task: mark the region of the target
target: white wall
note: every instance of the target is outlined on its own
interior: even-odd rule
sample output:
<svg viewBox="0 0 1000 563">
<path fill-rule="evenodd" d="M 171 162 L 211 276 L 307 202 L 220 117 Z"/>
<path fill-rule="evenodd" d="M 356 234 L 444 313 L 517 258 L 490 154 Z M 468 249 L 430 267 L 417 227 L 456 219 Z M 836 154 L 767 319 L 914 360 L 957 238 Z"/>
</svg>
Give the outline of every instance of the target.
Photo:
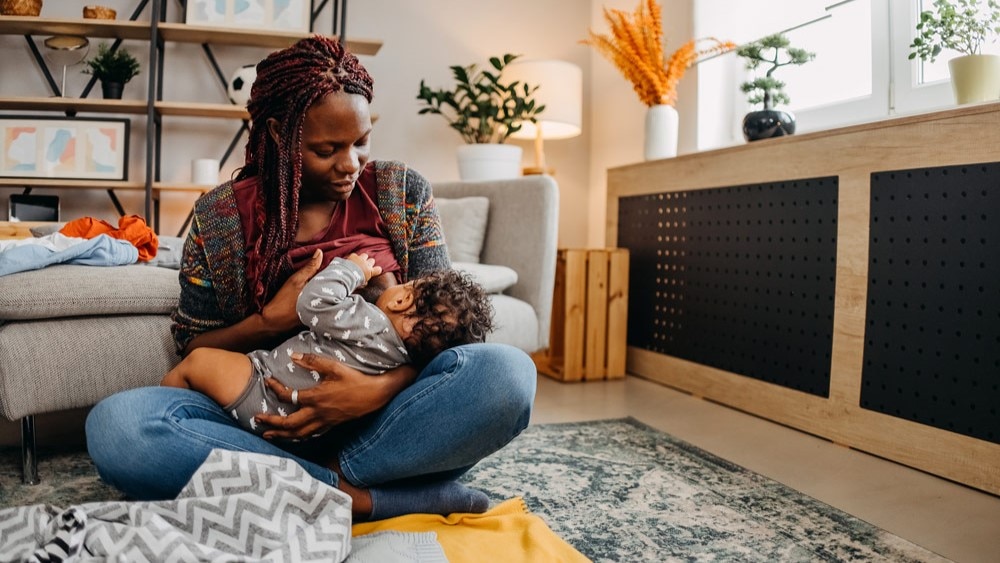
<svg viewBox="0 0 1000 563">
<path fill-rule="evenodd" d="M 417 116 L 419 105 L 415 98 L 421 78 L 433 86 L 451 86 L 449 65 L 487 64 L 487 58 L 509 52 L 523 54 L 527 58 L 558 58 L 578 64 L 588 78 L 593 63 L 591 49 L 577 42 L 585 36 L 592 14 L 591 2 L 583 0 L 514 0 L 477 3 L 474 9 L 462 0 L 425 0 L 417 3 L 386 0 L 356 0 L 348 4 L 348 36 L 383 41 L 379 54 L 360 58 L 376 80 L 374 110 L 379 116 L 372 147 L 375 158 L 401 159 L 435 182 L 458 179 L 455 150 L 462 140 L 439 116 Z M 588 210 L 595 189 L 590 179 L 596 164 L 589 154 L 601 151 L 605 142 L 591 143 L 598 136 L 613 142 L 613 136 L 591 124 L 593 113 L 585 112 L 582 136 L 546 143 L 547 163 L 555 169 L 561 192 L 560 246 L 584 246 L 592 240 L 594 210 Z M 220 157 L 239 124 L 230 120 L 165 117 L 163 181 L 188 181 L 191 161 L 195 158 Z M 168 44 L 163 98 L 180 101 L 225 102 L 225 95 L 198 45 Z M 47 96 L 48 90 L 22 36 L 0 37 L 0 96 Z M 62 190 L 63 217 L 96 216 L 114 222 L 117 216 L 106 195 L 101 191 Z M 175 193 L 163 195 L 161 233 L 173 235 L 180 226 L 195 195 Z M 215 51 L 224 72 L 267 56 L 267 50 L 218 46 Z M 143 171 L 144 119 L 133 115 L 132 170 Z M 46 17 L 79 17 L 81 3 L 46 2 L 41 13 Z M 125 99 L 140 99 L 145 96 L 147 76 L 143 73 L 126 86 Z M 148 44 L 128 40 L 124 44 L 148 69 Z M 119 193 L 128 213 L 142 213 L 142 200 L 139 194 Z M 126 19 L 136 3 L 132 0 L 104 0 L 102 4 L 118 9 L 120 19 Z M 69 93 L 77 95 L 89 77 L 79 73 L 79 67 L 70 70 Z M 632 132 L 623 133 L 639 146 L 639 151 L 617 157 L 619 163 L 641 157 L 641 139 Z M 242 159 L 243 140 L 223 173 L 228 174 Z M 329 7 L 318 21 L 318 32 L 330 33 Z M 182 21 L 174 2 L 168 2 L 168 20 Z M 533 159 L 531 142 L 512 141 L 524 147 L 526 164 Z M 590 93 L 585 86 L 584 107 L 591 107 Z M 0 189 L 1 206 L 12 189 Z M 622 79 L 616 75 L 608 83 L 621 87 Z M 603 210 L 597 225 L 603 238 Z M 637 104 L 631 95 L 628 104 Z"/>
</svg>

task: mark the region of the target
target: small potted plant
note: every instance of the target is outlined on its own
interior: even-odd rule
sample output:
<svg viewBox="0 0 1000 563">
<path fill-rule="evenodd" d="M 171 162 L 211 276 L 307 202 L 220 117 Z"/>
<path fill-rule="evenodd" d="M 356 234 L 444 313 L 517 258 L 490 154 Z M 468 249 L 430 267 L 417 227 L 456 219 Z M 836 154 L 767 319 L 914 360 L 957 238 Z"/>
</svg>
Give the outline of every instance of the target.
<svg viewBox="0 0 1000 563">
<path fill-rule="evenodd" d="M 948 60 L 954 93 L 958 104 L 1000 99 L 1000 56 L 982 54 L 982 47 L 988 40 L 993 42 L 1000 33 L 1000 3 L 996 0 L 934 0 L 933 9 L 921 12 L 909 58 L 932 62 L 946 49 L 962 55 Z"/>
<path fill-rule="evenodd" d="M 139 62 L 124 48 L 113 50 L 105 43 L 99 44 L 98 55 L 86 61 L 86 67 L 83 72 L 97 77 L 101 82 L 104 99 L 121 99 L 124 85 L 140 72 Z"/>
<path fill-rule="evenodd" d="M 467 144 L 458 150 L 460 176 L 465 180 L 490 179 L 520 175 L 521 147 L 503 144 L 508 137 L 519 130 L 523 122 L 536 122 L 536 118 L 544 109 L 544 105 L 537 105 L 531 95 L 539 87 L 517 82 L 504 83 L 502 74 L 505 67 L 520 56 L 505 53 L 502 57 L 491 57 L 489 62 L 493 70 L 481 70 L 475 65 L 450 67 L 456 84 L 453 89 L 432 89 L 421 80 L 417 99 L 423 102 L 419 114 L 437 114 L 445 118 L 451 128 L 457 131 Z"/>
<path fill-rule="evenodd" d="M 788 39 L 782 34 L 774 34 L 737 48 L 737 55 L 747 59 L 746 66 L 747 70 L 756 70 L 762 65 L 768 66 L 764 76 L 741 84 L 741 90 L 748 95 L 749 104 L 763 104 L 763 110 L 749 112 L 745 117 L 743 123 L 743 132 L 747 142 L 761 139 L 793 134 L 795 130 L 795 118 L 790 112 L 775 110 L 776 105 L 790 103 L 790 98 L 784 91 L 785 83 L 772 76 L 778 68 L 789 65 L 801 65 L 814 59 L 816 54 L 797 48 L 791 47 Z"/>
</svg>

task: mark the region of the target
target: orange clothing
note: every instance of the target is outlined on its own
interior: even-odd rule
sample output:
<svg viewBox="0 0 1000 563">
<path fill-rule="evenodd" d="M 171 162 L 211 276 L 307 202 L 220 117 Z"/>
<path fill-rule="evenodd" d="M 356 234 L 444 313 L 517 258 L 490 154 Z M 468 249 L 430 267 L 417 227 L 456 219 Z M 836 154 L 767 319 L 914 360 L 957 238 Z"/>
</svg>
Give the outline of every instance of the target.
<svg viewBox="0 0 1000 563">
<path fill-rule="evenodd" d="M 154 231 L 147 225 L 142 217 L 136 215 L 120 216 L 118 228 L 105 221 L 91 217 L 84 217 L 68 222 L 59 232 L 65 236 L 89 239 L 104 233 L 114 238 L 128 241 L 138 249 L 139 253 L 138 261 L 148 261 L 156 256 L 158 247 L 158 238 Z"/>
</svg>

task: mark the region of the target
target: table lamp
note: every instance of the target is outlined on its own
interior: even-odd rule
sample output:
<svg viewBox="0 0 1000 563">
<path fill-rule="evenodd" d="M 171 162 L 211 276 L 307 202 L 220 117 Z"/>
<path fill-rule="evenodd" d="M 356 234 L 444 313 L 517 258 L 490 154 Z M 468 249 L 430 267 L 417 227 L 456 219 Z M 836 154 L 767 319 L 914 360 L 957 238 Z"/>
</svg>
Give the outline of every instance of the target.
<svg viewBox="0 0 1000 563">
<path fill-rule="evenodd" d="M 86 57 L 89 50 L 89 41 L 86 37 L 71 35 L 60 35 L 46 38 L 44 44 L 47 49 L 45 56 L 50 62 L 62 66 L 62 76 L 60 96 L 65 96 L 67 67 L 81 63 Z"/>
<path fill-rule="evenodd" d="M 539 115 L 536 123 L 524 122 L 521 129 L 510 136 L 519 139 L 535 139 L 535 166 L 523 168 L 524 174 L 551 174 L 555 172 L 546 166 L 543 144 L 543 139 L 562 139 L 576 136 L 581 133 L 582 115 L 582 70 L 577 66 L 568 62 L 557 60 L 515 60 L 503 69 L 504 82 L 509 83 L 516 81 L 539 87 L 532 95 L 538 105 L 544 105 L 545 109 Z"/>
</svg>

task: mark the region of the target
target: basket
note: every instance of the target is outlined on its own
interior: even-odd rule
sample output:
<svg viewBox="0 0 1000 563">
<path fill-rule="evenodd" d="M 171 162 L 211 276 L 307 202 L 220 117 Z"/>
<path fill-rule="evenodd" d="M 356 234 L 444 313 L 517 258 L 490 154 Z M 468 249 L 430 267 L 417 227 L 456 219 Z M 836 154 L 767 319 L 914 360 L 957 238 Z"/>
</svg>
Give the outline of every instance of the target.
<svg viewBox="0 0 1000 563">
<path fill-rule="evenodd" d="M 0 14 L 11 16 L 39 16 L 42 6 L 42 0 L 0 0 Z"/>
<path fill-rule="evenodd" d="M 112 20 L 116 18 L 116 10 L 103 6 L 95 5 L 83 6 L 83 17 L 89 19 L 99 19 Z"/>
</svg>

